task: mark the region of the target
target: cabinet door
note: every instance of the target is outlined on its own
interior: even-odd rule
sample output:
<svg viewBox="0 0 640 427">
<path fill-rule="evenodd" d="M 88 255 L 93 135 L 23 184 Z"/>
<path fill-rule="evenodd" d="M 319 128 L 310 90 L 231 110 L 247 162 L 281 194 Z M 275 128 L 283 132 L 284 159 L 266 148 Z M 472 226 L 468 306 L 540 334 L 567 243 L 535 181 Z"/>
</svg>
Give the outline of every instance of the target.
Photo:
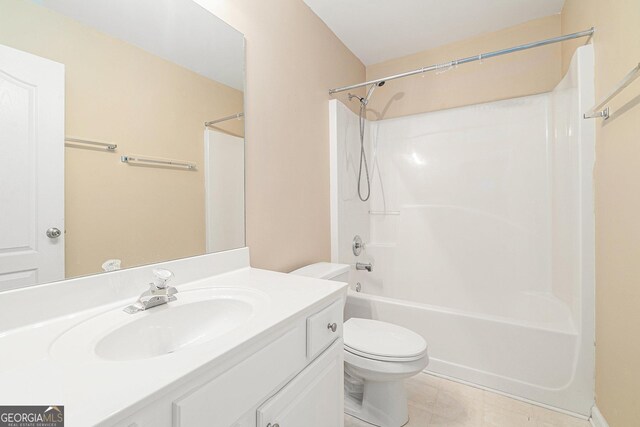
<svg viewBox="0 0 640 427">
<path fill-rule="evenodd" d="M 281 390 L 257 410 L 257 427 L 343 427 L 344 420 L 343 409 L 343 344 L 341 339 L 336 342 Z"/>
<path fill-rule="evenodd" d="M 289 380 L 306 366 L 305 337 L 304 323 L 300 322 L 297 326 L 282 335 L 271 343 L 202 386 L 191 391 L 173 402 L 174 427 L 229 427 L 250 410 L 254 416 L 256 406 Z"/>
</svg>

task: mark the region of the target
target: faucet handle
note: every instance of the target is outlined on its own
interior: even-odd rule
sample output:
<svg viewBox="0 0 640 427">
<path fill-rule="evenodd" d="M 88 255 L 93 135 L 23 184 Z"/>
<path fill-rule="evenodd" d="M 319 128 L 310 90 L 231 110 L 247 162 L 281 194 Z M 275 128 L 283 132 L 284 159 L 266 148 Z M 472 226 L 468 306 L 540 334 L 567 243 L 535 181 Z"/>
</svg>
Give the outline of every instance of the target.
<svg viewBox="0 0 640 427">
<path fill-rule="evenodd" d="M 153 273 L 156 278 L 153 284 L 159 289 L 165 289 L 167 286 L 167 281 L 168 281 L 175 276 L 171 271 L 164 269 L 153 269 Z"/>
</svg>

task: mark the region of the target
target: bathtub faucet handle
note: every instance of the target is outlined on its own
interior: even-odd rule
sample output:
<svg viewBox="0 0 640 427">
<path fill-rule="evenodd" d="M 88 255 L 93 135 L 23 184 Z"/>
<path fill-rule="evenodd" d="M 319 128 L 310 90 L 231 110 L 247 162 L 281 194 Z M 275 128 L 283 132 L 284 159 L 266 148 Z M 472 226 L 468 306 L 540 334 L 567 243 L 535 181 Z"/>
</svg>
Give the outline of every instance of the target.
<svg viewBox="0 0 640 427">
<path fill-rule="evenodd" d="M 352 243 L 352 249 L 353 253 L 355 256 L 359 256 L 366 245 L 364 243 L 359 235 L 355 235 L 353 240 Z"/>
</svg>

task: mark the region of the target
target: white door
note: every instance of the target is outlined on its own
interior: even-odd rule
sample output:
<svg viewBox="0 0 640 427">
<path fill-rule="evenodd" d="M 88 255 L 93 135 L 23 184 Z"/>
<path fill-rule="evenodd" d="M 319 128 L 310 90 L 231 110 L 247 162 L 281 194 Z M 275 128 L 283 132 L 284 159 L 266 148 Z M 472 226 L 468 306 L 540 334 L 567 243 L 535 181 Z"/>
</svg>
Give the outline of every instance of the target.
<svg viewBox="0 0 640 427">
<path fill-rule="evenodd" d="M 338 340 L 301 373 L 290 382 L 280 391 L 257 410 L 257 427 L 342 427 L 344 419 L 343 392 L 343 340 Z"/>
<path fill-rule="evenodd" d="M 63 279 L 64 275 L 64 65 L 8 47 L 0 45 L 0 291 Z M 55 237 L 55 230 L 47 236 L 47 229 L 60 229 L 60 237 Z"/>
<path fill-rule="evenodd" d="M 205 166 L 206 248 L 208 253 L 244 247 L 245 243 L 244 168 L 244 139 L 217 131 L 205 130 Z"/>
</svg>

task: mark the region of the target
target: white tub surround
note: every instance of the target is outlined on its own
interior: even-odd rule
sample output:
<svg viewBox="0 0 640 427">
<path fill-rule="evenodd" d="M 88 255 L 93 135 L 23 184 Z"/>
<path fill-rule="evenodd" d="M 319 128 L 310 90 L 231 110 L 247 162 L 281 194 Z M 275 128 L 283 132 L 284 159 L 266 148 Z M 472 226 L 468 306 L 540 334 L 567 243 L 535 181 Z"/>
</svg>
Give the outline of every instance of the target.
<svg viewBox="0 0 640 427">
<path fill-rule="evenodd" d="M 590 418 L 590 422 L 593 427 L 609 427 L 608 423 L 602 414 L 599 410 L 595 404 L 592 409 L 591 417 Z"/>
<path fill-rule="evenodd" d="M 350 286 L 362 290 L 349 296 L 344 317 L 367 317 L 400 325 L 420 333 L 429 344 L 430 362 L 427 370 L 588 417 L 594 398 L 594 228 L 592 179 L 595 152 L 594 121 L 584 120 L 581 114 L 593 104 L 593 46 L 579 47 L 567 74 L 552 92 L 537 95 L 367 123 L 367 154 L 371 166 L 372 194 L 367 204 L 357 199 L 358 117 L 336 100 L 331 104 L 332 261 L 341 263 L 372 262 L 373 272 L 352 271 Z M 356 258 L 350 246 L 357 233 L 366 243 L 366 251 Z"/>
<path fill-rule="evenodd" d="M 71 427 L 92 425 L 185 426 L 254 426 L 261 420 L 274 423 L 281 417 L 295 421 L 303 413 L 312 417 L 314 409 L 336 417 L 336 425 L 342 425 L 342 308 L 346 291 L 344 284 L 249 268 L 249 251 L 246 248 L 0 293 L 0 403 L 4 405 L 56 404 L 65 406 L 66 424 Z M 227 328 L 222 333 L 206 337 L 190 337 L 199 342 L 160 356 L 150 357 L 146 350 L 130 351 L 127 347 L 137 345 L 134 339 L 120 351 L 100 339 L 116 329 L 148 316 L 164 316 L 175 312 L 176 330 L 180 331 L 180 309 L 194 316 L 193 329 L 208 321 L 218 306 L 201 306 L 201 313 L 186 304 L 214 298 L 239 305 L 240 326 Z M 135 301 L 153 277 L 151 270 L 157 266 L 171 270 L 175 275 L 172 285 L 178 289 L 177 301 L 134 314 L 128 314 L 121 310 Z M 322 319 L 330 318 L 339 325 L 335 332 L 312 320 L 319 314 Z M 336 400 L 326 399 L 318 406 L 317 394 L 335 393 Z"/>
</svg>

